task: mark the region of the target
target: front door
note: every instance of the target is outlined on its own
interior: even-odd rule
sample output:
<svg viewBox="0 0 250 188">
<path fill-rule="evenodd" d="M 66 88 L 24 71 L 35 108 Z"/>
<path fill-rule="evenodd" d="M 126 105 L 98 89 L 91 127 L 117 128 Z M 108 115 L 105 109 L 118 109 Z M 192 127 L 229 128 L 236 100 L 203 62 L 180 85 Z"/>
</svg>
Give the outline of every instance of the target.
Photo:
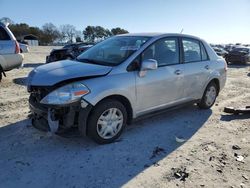
<svg viewBox="0 0 250 188">
<path fill-rule="evenodd" d="M 145 112 L 156 110 L 165 107 L 169 105 L 173 105 L 177 103 L 182 99 L 183 95 L 183 71 L 182 64 L 180 64 L 178 38 L 167 38 L 169 37 L 158 40 L 154 43 L 145 50 L 141 55 L 141 61 L 148 59 L 155 59 L 158 63 L 158 68 L 155 70 L 151 70 L 147 71 L 145 77 L 140 77 L 139 74 L 136 77 L 137 104 L 137 109 L 138 115 L 142 114 Z"/>
</svg>

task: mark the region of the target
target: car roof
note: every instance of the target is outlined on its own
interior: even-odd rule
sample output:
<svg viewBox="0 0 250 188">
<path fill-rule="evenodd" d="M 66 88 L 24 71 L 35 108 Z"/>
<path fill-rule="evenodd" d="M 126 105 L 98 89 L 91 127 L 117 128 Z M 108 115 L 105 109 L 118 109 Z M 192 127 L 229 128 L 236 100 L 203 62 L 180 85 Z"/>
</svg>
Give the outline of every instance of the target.
<svg viewBox="0 0 250 188">
<path fill-rule="evenodd" d="M 198 37 L 194 36 L 185 34 L 175 33 L 127 33 L 129 34 L 125 34 L 117 35 L 118 36 L 135 36 L 150 37 L 167 37 L 169 36 L 172 37 L 170 36 L 175 37 L 185 37 L 192 38 L 200 40 L 202 40 Z"/>
</svg>

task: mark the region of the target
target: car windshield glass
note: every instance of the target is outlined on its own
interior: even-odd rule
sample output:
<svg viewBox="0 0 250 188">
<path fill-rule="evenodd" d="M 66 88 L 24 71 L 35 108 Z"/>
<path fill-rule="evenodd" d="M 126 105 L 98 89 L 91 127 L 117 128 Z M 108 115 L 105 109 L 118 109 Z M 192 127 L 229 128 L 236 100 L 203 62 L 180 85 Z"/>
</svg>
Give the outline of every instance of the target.
<svg viewBox="0 0 250 188">
<path fill-rule="evenodd" d="M 77 60 L 82 62 L 98 64 L 113 66 L 115 66 L 123 62 L 124 61 L 136 51 L 141 48 L 142 45 L 147 42 L 150 38 L 151 37 L 135 36 L 115 36 L 97 44 L 77 57 Z"/>
</svg>

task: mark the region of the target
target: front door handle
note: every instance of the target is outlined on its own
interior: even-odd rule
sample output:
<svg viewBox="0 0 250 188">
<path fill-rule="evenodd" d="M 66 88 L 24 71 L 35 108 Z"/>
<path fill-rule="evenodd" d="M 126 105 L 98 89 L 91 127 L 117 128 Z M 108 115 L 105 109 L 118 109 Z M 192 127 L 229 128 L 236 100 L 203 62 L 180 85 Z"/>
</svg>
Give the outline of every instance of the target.
<svg viewBox="0 0 250 188">
<path fill-rule="evenodd" d="M 209 65 L 206 65 L 204 68 L 208 70 L 210 69 Z"/>
<path fill-rule="evenodd" d="M 181 73 L 181 71 L 180 70 L 176 70 L 174 73 L 177 75 L 180 75 Z"/>
</svg>

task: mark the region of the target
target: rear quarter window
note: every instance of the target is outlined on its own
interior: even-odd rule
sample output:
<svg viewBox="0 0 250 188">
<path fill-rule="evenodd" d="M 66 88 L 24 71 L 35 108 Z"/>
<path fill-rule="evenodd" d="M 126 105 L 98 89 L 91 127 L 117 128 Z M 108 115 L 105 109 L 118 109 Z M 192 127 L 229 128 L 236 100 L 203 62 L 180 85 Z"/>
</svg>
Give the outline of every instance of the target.
<svg viewBox="0 0 250 188">
<path fill-rule="evenodd" d="M 201 51 L 202 61 L 204 61 L 209 60 L 206 50 L 202 42 L 200 42 Z"/>
<path fill-rule="evenodd" d="M 0 26 L 0 40 L 10 40 L 10 37 L 4 28 Z"/>
</svg>

